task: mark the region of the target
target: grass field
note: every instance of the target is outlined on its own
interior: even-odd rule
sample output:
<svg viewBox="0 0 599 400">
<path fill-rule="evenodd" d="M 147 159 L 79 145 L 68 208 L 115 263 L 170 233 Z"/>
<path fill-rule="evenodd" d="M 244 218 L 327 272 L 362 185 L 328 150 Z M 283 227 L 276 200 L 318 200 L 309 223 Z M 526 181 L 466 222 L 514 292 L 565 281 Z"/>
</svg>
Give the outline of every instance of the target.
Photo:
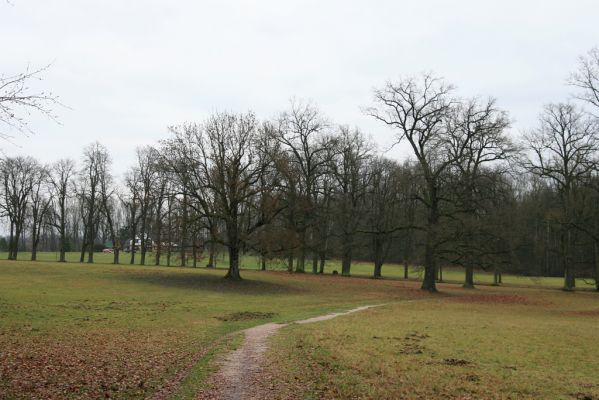
<svg viewBox="0 0 599 400">
<path fill-rule="evenodd" d="M 0 399 L 21 398 L 143 398 L 153 392 L 189 362 L 196 353 L 210 348 L 216 339 L 227 333 L 267 321 L 287 321 L 362 304 L 426 296 L 412 286 L 401 282 L 352 279 L 331 276 L 291 275 L 285 273 L 245 271 L 245 281 L 234 283 L 222 280 L 223 271 L 204 269 L 49 263 L 51 262 L 0 261 Z"/>
<path fill-rule="evenodd" d="M 110 255 L 97 255 L 97 264 L 13 261 L 0 261 L 0 399 L 114 398 L 141 399 L 155 392 L 191 363 L 198 354 L 205 352 L 172 398 L 191 399 L 212 366 L 212 355 L 236 346 L 240 338 L 233 336 L 223 342 L 216 341 L 226 334 L 269 321 L 288 321 L 366 304 L 391 303 L 383 307 L 318 324 L 286 327 L 273 341 L 269 374 L 278 382 L 276 393 L 282 398 L 302 395 L 298 398 L 591 398 L 599 398 L 599 295 L 591 292 L 564 293 L 558 290 L 483 286 L 472 292 L 455 285 L 441 284 L 442 294 L 433 295 L 420 291 L 417 281 L 381 280 L 254 271 L 255 259 L 244 257 L 244 281 L 235 283 L 223 280 L 224 270 L 110 265 Z M 354 273 L 369 273 L 369 264 L 356 264 Z M 540 282 L 551 285 L 550 277 Z M 39 257 L 48 260 L 48 252 Z"/>
<path fill-rule="evenodd" d="M 530 277 L 507 274 L 503 274 L 503 284 L 525 286 L 542 286 L 559 288 L 563 287 L 563 277 Z M 362 276 L 371 277 L 373 273 L 373 263 L 363 261 L 353 261 L 351 270 L 352 276 Z M 444 268 L 443 277 L 445 282 L 460 283 L 464 281 L 464 273 L 462 268 Z M 387 278 L 404 278 L 404 265 L 391 263 L 383 266 L 383 276 Z M 259 270 L 260 264 L 258 257 L 248 255 L 241 257 L 242 269 L 251 270 Z M 476 271 L 475 276 L 475 284 L 493 284 L 493 273 L 485 271 Z M 113 260 L 113 254 L 94 253 L 94 264 L 111 264 Z M 325 266 L 325 274 L 332 274 L 334 270 L 341 272 L 341 264 L 339 260 L 328 260 Z M 37 261 L 57 261 L 59 256 L 57 252 L 39 252 Z M 283 261 L 274 260 L 267 263 L 267 270 L 285 271 L 287 267 Z M 419 266 L 409 266 L 409 275 L 411 279 L 420 280 L 423 275 L 423 269 Z M 593 289 L 594 282 L 577 278 L 577 287 L 582 288 Z M 70 252 L 66 254 L 68 262 L 78 262 L 80 254 L 76 252 Z M 217 268 L 227 268 L 227 258 L 222 255 L 217 260 Z M 129 265 L 130 254 L 122 253 L 120 259 L 122 265 Z M 148 252 L 146 265 L 150 266 L 154 265 L 155 261 L 153 254 Z M 23 252 L 19 254 L 19 260 L 30 260 L 30 253 Z M 171 260 L 171 266 L 179 266 L 180 259 L 174 255 Z M 205 267 L 206 259 L 198 260 L 197 267 Z M 0 253 L 0 260 L 7 258 L 7 253 Z M 166 266 L 166 259 L 162 256 L 161 265 Z M 311 264 L 306 266 L 306 272 L 311 272 Z M 139 254 L 136 254 L 136 262 L 139 263 Z M 192 265 L 190 260 L 187 265 Z"/>
<path fill-rule="evenodd" d="M 276 398 L 339 399 L 599 399 L 599 295 L 595 293 L 567 293 L 535 289 L 483 288 L 470 295 L 455 295 L 422 301 L 398 303 L 315 325 L 293 326 L 286 328 L 273 341 L 270 354 L 268 380 L 279 382 Z"/>
</svg>

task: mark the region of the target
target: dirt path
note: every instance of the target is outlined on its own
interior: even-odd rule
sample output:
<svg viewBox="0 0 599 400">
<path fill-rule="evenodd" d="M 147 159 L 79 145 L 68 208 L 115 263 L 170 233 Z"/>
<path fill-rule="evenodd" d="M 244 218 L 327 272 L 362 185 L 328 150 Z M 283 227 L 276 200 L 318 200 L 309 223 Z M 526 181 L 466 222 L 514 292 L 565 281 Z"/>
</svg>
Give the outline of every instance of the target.
<svg viewBox="0 0 599 400">
<path fill-rule="evenodd" d="M 264 388 L 255 383 L 260 381 L 264 358 L 264 354 L 267 349 L 269 337 L 288 324 L 267 323 L 243 331 L 245 338 L 243 344 L 236 350 L 230 353 L 218 362 L 220 370 L 209 379 L 211 390 L 199 393 L 197 400 L 219 399 L 224 400 L 261 400 L 269 397 Z M 305 324 L 328 320 L 340 316 L 357 312 L 381 305 L 369 305 L 355 308 L 345 312 L 333 313 L 293 322 L 297 324 Z"/>
</svg>

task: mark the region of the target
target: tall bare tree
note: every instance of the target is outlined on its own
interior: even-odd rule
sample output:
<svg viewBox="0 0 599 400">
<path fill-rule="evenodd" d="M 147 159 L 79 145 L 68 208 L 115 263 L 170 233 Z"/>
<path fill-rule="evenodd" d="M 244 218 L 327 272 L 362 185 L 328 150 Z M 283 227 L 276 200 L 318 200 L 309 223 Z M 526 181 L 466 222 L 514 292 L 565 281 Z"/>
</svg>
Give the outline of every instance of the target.
<svg viewBox="0 0 599 400">
<path fill-rule="evenodd" d="M 368 162 L 371 155 L 372 147 L 358 129 L 352 130 L 346 126 L 340 126 L 339 133 L 336 143 L 337 150 L 332 158 L 331 167 L 331 174 L 335 180 L 334 195 L 336 204 L 337 224 L 340 228 L 342 275 L 349 276 L 352 262 L 352 253 L 355 247 L 355 238 L 364 209 L 363 203 L 369 178 Z"/>
<path fill-rule="evenodd" d="M 53 205 L 50 220 L 50 224 L 58 231 L 59 239 L 59 262 L 66 262 L 65 256 L 67 248 L 67 211 L 68 213 L 67 203 L 69 199 L 73 194 L 73 179 L 76 173 L 76 167 L 74 161 L 69 159 L 62 159 L 53 164 L 50 173 L 50 180 L 52 195 L 52 199 Z"/>
<path fill-rule="evenodd" d="M 278 141 L 282 149 L 286 154 L 286 162 L 278 165 L 284 165 L 283 175 L 288 177 L 287 190 L 294 190 L 289 196 L 293 203 L 289 209 L 289 214 L 300 245 L 295 272 L 305 272 L 305 261 L 312 244 L 313 233 L 312 229 L 314 222 L 314 199 L 318 192 L 318 180 L 330 161 L 328 157 L 331 144 L 323 138 L 329 125 L 318 109 L 312 104 L 293 100 L 289 111 L 282 113 L 277 122 L 277 128 L 274 132 L 273 138 Z"/>
<path fill-rule="evenodd" d="M 30 200 L 30 196 L 33 186 L 35 174 L 39 166 L 35 159 L 28 157 L 19 157 L 6 158 L 0 161 L 0 176 L 2 180 L 2 200 L 0 204 L 4 216 L 8 217 L 10 223 L 8 260 L 16 260 L 18 255 L 19 247 L 19 241 L 24 230 L 27 212 Z"/>
<path fill-rule="evenodd" d="M 101 187 L 101 183 L 107 177 L 103 176 L 107 173 L 107 165 L 109 162 L 109 155 L 107 150 L 103 145 L 98 142 L 94 142 L 84 149 L 82 162 L 83 166 L 80 172 L 80 184 L 83 190 L 82 192 L 86 214 L 86 240 L 83 245 L 87 249 L 88 255 L 87 263 L 93 263 L 94 259 L 94 246 L 98 231 L 99 220 L 102 214 Z"/>
<path fill-rule="evenodd" d="M 540 116 L 539 127 L 528 134 L 525 139 L 526 145 L 531 154 L 525 163 L 525 167 L 532 173 L 546 180 L 555 188 L 558 193 L 561 211 L 560 218 L 561 231 L 560 240 L 561 244 L 560 249 L 562 266 L 564 273 L 564 290 L 575 290 L 575 271 L 572 256 L 572 236 L 574 201 L 589 175 L 597 168 L 597 156 L 599 149 L 599 131 L 595 119 L 589 117 L 573 104 L 569 103 L 548 104 Z"/>
<path fill-rule="evenodd" d="M 251 233 L 265 222 L 252 219 L 255 198 L 260 190 L 257 184 L 263 172 L 264 166 L 258 162 L 261 149 L 257 145 L 258 123 L 254 114 L 250 112 L 246 114 L 218 113 L 211 116 L 202 124 L 190 124 L 171 128 L 174 136 L 168 143 L 169 149 L 165 161 L 185 188 L 186 195 L 193 199 L 190 204 L 196 203 L 200 214 L 221 221 L 224 226 L 224 234 L 216 239 L 228 248 L 229 256 L 229 267 L 226 277 L 233 280 L 240 280 L 239 259 L 241 249 L 248 240 Z"/>
<path fill-rule="evenodd" d="M 493 191 L 486 190 L 497 176 L 500 167 L 505 170 L 508 165 L 504 163 L 516 155 L 517 149 L 506 133 L 511 123 L 507 112 L 497 108 L 494 98 L 484 101 L 475 98 L 458 103 L 453 109 L 450 121 L 454 125 L 449 138 L 451 158 L 455 159 L 455 175 L 457 180 L 453 192 L 457 196 L 458 210 L 461 216 L 453 221 L 459 221 L 459 234 L 451 236 L 462 239 L 459 244 L 452 240 L 451 252 L 454 256 L 452 260 L 455 264 L 463 265 L 465 269 L 465 288 L 474 288 L 474 269 L 485 251 L 483 246 L 488 242 L 481 230 L 475 228 L 482 226 L 478 222 L 483 214 L 487 212 L 483 205 L 489 196 L 494 196 Z"/>
<path fill-rule="evenodd" d="M 446 152 L 449 134 L 448 117 L 455 102 L 451 97 L 453 87 L 442 80 L 425 73 L 420 79 L 408 78 L 395 83 L 389 82 L 382 88 L 374 91 L 376 106 L 366 109 L 367 113 L 395 130 L 397 143 L 404 141 L 408 142 L 419 164 L 424 181 L 423 192 L 419 198 L 427 211 L 425 227 L 426 236 L 425 243 L 425 273 L 421 288 L 430 291 L 436 291 L 435 281 L 438 258 L 438 233 L 440 225 L 440 210 L 442 199 L 440 191 L 440 180 L 455 160 Z"/>
<path fill-rule="evenodd" d="M 37 251 L 41 233 L 42 227 L 46 224 L 51 202 L 51 193 L 48 187 L 49 183 L 49 172 L 47 167 L 39 164 L 34 170 L 32 176 L 32 188 L 30 194 L 30 212 L 29 221 L 31 229 L 31 261 L 37 261 Z"/>
</svg>

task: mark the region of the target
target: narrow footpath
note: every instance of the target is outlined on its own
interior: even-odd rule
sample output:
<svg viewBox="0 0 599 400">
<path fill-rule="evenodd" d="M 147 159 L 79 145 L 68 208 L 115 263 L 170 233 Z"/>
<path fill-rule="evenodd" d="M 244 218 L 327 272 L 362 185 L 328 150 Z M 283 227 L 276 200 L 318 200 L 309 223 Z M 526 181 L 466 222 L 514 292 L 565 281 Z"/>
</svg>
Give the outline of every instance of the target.
<svg viewBox="0 0 599 400">
<path fill-rule="evenodd" d="M 261 400 L 270 398 L 263 385 L 259 385 L 264 364 L 264 356 L 268 346 L 268 339 L 280 329 L 290 324 L 268 323 L 244 330 L 244 342 L 238 349 L 228 354 L 217 362 L 219 369 L 214 375 L 209 378 L 210 390 L 199 393 L 195 400 Z M 323 321 L 365 310 L 379 305 L 369 305 L 355 308 L 345 312 L 332 313 L 294 322 L 296 324 L 305 324 Z"/>
</svg>

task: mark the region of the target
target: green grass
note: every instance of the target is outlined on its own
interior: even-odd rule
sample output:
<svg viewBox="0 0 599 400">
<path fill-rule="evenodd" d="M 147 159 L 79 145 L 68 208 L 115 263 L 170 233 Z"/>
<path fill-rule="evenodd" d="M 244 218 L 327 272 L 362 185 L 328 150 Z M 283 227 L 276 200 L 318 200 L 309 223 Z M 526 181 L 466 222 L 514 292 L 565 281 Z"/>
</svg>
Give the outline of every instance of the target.
<svg viewBox="0 0 599 400">
<path fill-rule="evenodd" d="M 291 275 L 285 273 L 245 271 L 243 282 L 230 282 L 222 279 L 223 271 L 187 268 L 146 267 L 122 265 L 11 261 L 0 261 L 0 398 L 59 398 L 69 394 L 68 398 L 96 398 L 108 396 L 122 398 L 144 398 L 187 365 L 196 353 L 210 348 L 216 339 L 224 334 L 269 321 L 288 321 L 369 303 L 421 296 L 419 291 L 401 282 L 352 279 L 331 276 Z M 272 318 L 235 320 L 231 315 L 239 311 L 273 313 Z"/>
<path fill-rule="evenodd" d="M 557 288 L 561 288 L 563 284 L 563 277 L 533 277 L 508 274 L 503 274 L 503 284 L 507 285 L 530 286 L 539 286 Z M 351 272 L 352 276 L 372 277 L 374 263 L 356 260 L 352 264 Z M 404 266 L 396 263 L 384 264 L 382 271 L 385 278 L 404 279 Z M 462 283 L 464 279 L 464 272 L 462 268 L 452 267 L 443 269 L 443 277 L 445 282 L 456 283 Z M 241 256 L 241 268 L 248 270 L 260 270 L 260 261 L 258 257 L 249 255 Z M 475 284 L 489 285 L 493 283 L 493 273 L 485 271 L 475 271 Z M 104 253 L 94 253 L 94 264 L 112 264 L 113 255 Z M 332 274 L 334 270 L 341 272 L 341 264 L 339 260 L 327 260 L 325 267 L 325 274 Z M 284 261 L 278 260 L 272 260 L 267 263 L 267 270 L 285 271 L 287 267 Z M 423 276 L 423 267 L 411 265 L 409 269 L 409 279 L 421 280 Z M 39 252 L 38 261 L 52 262 L 58 260 L 59 254 L 54 252 Z M 577 279 L 577 287 L 591 289 L 595 286 L 592 280 Z M 70 252 L 65 255 L 69 263 L 79 262 L 80 252 Z M 227 257 L 221 254 L 217 259 L 217 268 L 227 268 Z M 130 254 L 121 252 L 120 261 L 122 265 L 129 265 Z M 154 253 L 147 253 L 146 265 L 153 266 L 155 262 Z M 180 265 L 180 258 L 174 252 L 171 261 L 171 266 L 175 267 Z M 29 260 L 31 255 L 29 252 L 21 252 L 18 260 Z M 197 262 L 198 267 L 205 267 L 207 260 L 203 258 Z M 311 274 L 311 263 L 306 263 L 306 272 Z M 7 259 L 7 253 L 0 253 L 0 259 Z M 166 266 L 166 258 L 163 254 L 161 265 Z M 140 256 L 136 253 L 136 263 L 139 263 Z M 190 259 L 187 265 L 191 265 Z"/>
<path fill-rule="evenodd" d="M 599 295 L 595 293 L 566 293 L 555 291 L 515 288 L 483 288 L 465 295 L 463 291 L 456 291 L 447 297 L 415 302 L 398 303 L 318 324 L 285 328 L 273 341 L 270 356 L 270 373 L 279 383 L 283 394 L 298 393 L 305 399 L 479 399 L 599 399 L 599 381 L 596 374 L 599 369 Z"/>
<path fill-rule="evenodd" d="M 224 269 L 111 265 L 111 254 L 96 254 L 96 264 L 14 261 L 0 261 L 0 399 L 58 398 L 106 398 L 139 399 L 147 397 L 191 366 L 191 372 L 176 389 L 173 399 L 192 399 L 213 367 L 214 356 L 239 344 L 238 335 L 219 343 L 217 339 L 250 326 L 272 321 L 291 321 L 366 304 L 393 303 L 383 307 L 313 325 L 291 326 L 274 338 L 269 375 L 283 384 L 276 386 L 284 399 L 286 391 L 309 398 L 562 398 L 598 398 L 599 388 L 595 373 L 599 368 L 599 295 L 591 292 L 565 293 L 558 290 L 483 286 L 471 292 L 456 285 L 440 284 L 442 295 L 432 295 L 419 290 L 419 281 L 363 279 L 355 276 L 371 274 L 369 263 L 354 263 L 353 277 L 254 271 L 258 264 L 255 257 L 243 257 L 243 282 L 223 281 Z M 389 265 L 384 270 L 387 276 L 403 276 L 403 267 Z M 504 276 L 504 282 L 526 286 L 528 278 Z M 460 279 L 462 271 L 447 269 L 444 277 Z M 552 286 L 554 278 L 541 278 L 537 284 Z M 327 272 L 340 268 L 337 262 L 329 262 Z M 191 362 L 198 353 L 206 353 L 194 366 Z M 53 254 L 41 252 L 40 259 L 48 260 Z M 557 277 L 554 287 L 562 286 Z M 74 252 L 68 258 L 78 259 Z"/>
</svg>

